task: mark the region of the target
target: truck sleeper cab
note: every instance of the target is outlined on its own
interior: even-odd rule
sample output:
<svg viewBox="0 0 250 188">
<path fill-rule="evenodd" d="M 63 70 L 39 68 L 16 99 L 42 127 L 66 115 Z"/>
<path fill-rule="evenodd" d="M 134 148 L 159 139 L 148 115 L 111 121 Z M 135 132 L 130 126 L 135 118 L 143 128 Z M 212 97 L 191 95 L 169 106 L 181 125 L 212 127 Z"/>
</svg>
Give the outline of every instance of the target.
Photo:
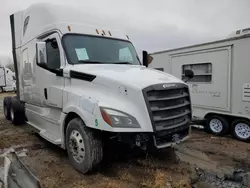
<svg viewBox="0 0 250 188">
<path fill-rule="evenodd" d="M 80 11 L 72 10 L 67 7 L 42 3 L 30 6 L 27 10 L 18 12 L 10 16 L 13 46 L 13 56 L 15 64 L 17 83 L 17 97 L 11 98 L 7 96 L 4 100 L 4 116 L 15 124 L 26 122 L 37 130 L 40 135 L 47 140 L 67 150 L 70 161 L 74 168 L 83 173 L 90 172 L 103 158 L 103 138 L 113 138 L 144 148 L 151 147 L 164 148 L 183 141 L 190 136 L 191 104 L 188 87 L 183 81 L 163 72 L 147 68 L 148 60 L 145 51 L 142 65 L 134 48 L 127 35 L 117 30 L 100 27 L 98 23 L 87 23 L 90 19 Z M 72 13 L 69 17 L 65 12 Z"/>
</svg>

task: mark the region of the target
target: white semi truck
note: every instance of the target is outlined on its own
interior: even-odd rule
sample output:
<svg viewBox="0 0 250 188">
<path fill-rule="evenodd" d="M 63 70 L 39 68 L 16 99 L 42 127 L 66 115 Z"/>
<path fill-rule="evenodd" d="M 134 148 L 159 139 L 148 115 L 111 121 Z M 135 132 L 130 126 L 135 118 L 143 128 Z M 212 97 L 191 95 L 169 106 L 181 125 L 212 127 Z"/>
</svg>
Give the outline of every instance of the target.
<svg viewBox="0 0 250 188">
<path fill-rule="evenodd" d="M 4 67 L 0 67 L 0 92 L 2 92 L 7 91 L 5 92 L 12 91 L 16 91 L 16 83 L 15 74 L 8 68 Z"/>
<path fill-rule="evenodd" d="M 191 104 L 188 87 L 182 80 L 163 72 L 148 68 L 148 56 L 146 51 L 143 52 L 143 64 L 141 63 L 135 50 L 127 35 L 120 31 L 100 26 L 95 18 L 69 7 L 39 3 L 31 6 L 25 10 L 16 13 L 10 16 L 12 34 L 13 52 L 17 82 L 17 96 L 12 98 L 7 96 L 4 100 L 4 111 L 5 117 L 17 125 L 21 123 L 26 122 L 33 127 L 45 139 L 67 150 L 70 161 L 74 168 L 83 173 L 89 172 L 103 159 L 103 139 L 110 138 L 129 143 L 133 146 L 145 148 L 164 148 L 183 141 L 188 138 L 190 134 Z M 192 71 L 186 71 L 186 76 L 192 77 Z"/>
</svg>

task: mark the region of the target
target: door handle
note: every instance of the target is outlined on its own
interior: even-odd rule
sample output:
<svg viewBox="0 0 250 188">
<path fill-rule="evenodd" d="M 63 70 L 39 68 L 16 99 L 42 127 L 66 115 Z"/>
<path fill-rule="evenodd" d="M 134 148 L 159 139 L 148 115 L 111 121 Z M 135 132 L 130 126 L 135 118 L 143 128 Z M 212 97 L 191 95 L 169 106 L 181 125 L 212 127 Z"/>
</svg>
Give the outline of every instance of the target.
<svg viewBox="0 0 250 188">
<path fill-rule="evenodd" d="M 46 101 L 48 97 L 47 94 L 47 88 L 44 88 L 44 94 Z"/>
</svg>

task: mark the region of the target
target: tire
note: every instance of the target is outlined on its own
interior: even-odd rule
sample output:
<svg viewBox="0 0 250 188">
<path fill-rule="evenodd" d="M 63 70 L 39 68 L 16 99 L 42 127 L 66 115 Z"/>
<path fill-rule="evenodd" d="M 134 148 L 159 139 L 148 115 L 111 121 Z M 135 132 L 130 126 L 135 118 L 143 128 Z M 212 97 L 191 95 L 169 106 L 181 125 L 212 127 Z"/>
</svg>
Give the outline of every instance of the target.
<svg viewBox="0 0 250 188">
<path fill-rule="evenodd" d="M 3 91 L 3 88 L 1 86 L 0 88 L 0 93 L 4 92 Z"/>
<path fill-rule="evenodd" d="M 76 118 L 72 120 L 71 120 L 68 125 L 66 131 L 66 147 L 70 163 L 76 170 L 84 174 L 89 173 L 102 161 L 103 157 L 103 145 L 101 140 L 97 134 L 96 136 L 96 132 L 92 131 L 91 129 L 87 128 L 83 122 L 80 118 Z"/>
<path fill-rule="evenodd" d="M 4 97 L 3 103 L 3 107 L 4 113 L 6 119 L 9 120 L 11 119 L 10 114 L 10 109 L 11 105 L 12 97 L 7 96 L 9 97 Z"/>
<path fill-rule="evenodd" d="M 13 124 L 16 125 L 20 125 L 24 123 L 25 121 L 25 116 L 24 109 L 20 101 L 15 97 L 13 97 L 11 101 L 10 114 L 10 118 Z"/>
<path fill-rule="evenodd" d="M 241 141 L 248 142 L 250 142 L 250 122 L 245 120 L 238 119 L 233 122 L 232 121 L 231 132 L 232 136 Z"/>
<path fill-rule="evenodd" d="M 206 131 L 213 134 L 218 136 L 222 136 L 226 134 L 227 132 L 228 134 L 229 128 L 229 124 L 227 120 L 223 117 L 217 116 L 209 116 L 206 121 L 206 125 L 205 127 Z"/>
</svg>

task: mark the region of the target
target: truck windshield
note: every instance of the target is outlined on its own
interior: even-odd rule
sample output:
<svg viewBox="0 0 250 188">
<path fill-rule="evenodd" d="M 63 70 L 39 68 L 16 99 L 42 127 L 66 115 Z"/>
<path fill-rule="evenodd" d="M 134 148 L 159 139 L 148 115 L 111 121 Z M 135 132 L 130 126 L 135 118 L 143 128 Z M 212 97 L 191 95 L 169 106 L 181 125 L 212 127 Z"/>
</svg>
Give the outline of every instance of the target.
<svg viewBox="0 0 250 188">
<path fill-rule="evenodd" d="M 140 62 L 136 52 L 132 44 L 128 41 L 119 40 L 108 38 L 91 36 L 71 34 L 63 37 L 64 46 L 67 56 L 69 62 L 73 64 L 80 64 L 89 63 L 97 64 L 95 63 L 108 64 L 125 64 L 140 65 Z"/>
</svg>

